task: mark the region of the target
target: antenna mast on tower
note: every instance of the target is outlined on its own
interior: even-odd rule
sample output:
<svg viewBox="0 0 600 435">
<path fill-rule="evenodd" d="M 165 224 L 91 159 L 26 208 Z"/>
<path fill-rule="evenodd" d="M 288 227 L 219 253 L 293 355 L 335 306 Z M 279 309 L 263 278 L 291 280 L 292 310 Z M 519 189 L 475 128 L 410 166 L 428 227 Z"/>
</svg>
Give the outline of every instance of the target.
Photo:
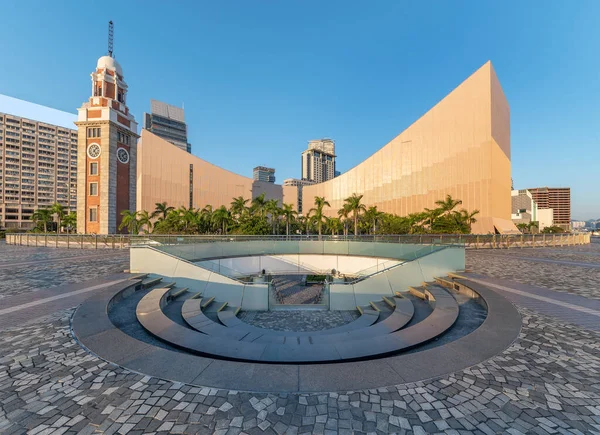
<svg viewBox="0 0 600 435">
<path fill-rule="evenodd" d="M 108 55 L 113 58 L 113 45 L 114 33 L 114 29 L 113 20 L 109 21 L 108 38 Z"/>
</svg>

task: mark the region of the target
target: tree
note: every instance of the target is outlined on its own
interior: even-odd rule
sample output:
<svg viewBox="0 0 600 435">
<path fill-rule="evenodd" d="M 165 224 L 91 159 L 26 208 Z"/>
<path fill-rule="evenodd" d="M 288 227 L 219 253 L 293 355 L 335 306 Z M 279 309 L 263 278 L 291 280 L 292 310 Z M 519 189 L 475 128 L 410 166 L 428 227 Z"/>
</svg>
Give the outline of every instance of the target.
<svg viewBox="0 0 600 435">
<path fill-rule="evenodd" d="M 338 210 L 338 216 L 341 222 L 343 219 L 344 229 L 344 236 L 348 236 L 348 218 L 351 212 L 348 204 L 344 204 L 342 208 Z"/>
<path fill-rule="evenodd" d="M 131 235 L 137 234 L 139 227 L 138 228 L 137 212 L 128 210 L 125 210 L 121 212 L 122 219 L 121 223 L 118 228 L 120 230 L 127 228 Z"/>
<path fill-rule="evenodd" d="M 376 227 L 377 221 L 385 214 L 382 212 L 378 211 L 377 206 L 374 206 L 370 207 L 366 210 L 364 215 L 365 219 L 369 225 L 370 229 L 370 233 L 374 235 L 376 232 Z"/>
<path fill-rule="evenodd" d="M 295 216 L 299 215 L 298 214 L 293 208 L 293 204 L 283 204 L 282 210 L 281 211 L 286 221 L 286 235 L 289 236 L 290 224 L 290 222 L 294 220 Z"/>
<path fill-rule="evenodd" d="M 445 199 L 446 200 L 439 200 L 434 203 L 439 206 L 442 215 L 443 214 L 448 214 L 452 212 L 456 206 L 460 205 L 462 204 L 462 200 L 454 200 L 451 195 L 448 194 Z"/>
<path fill-rule="evenodd" d="M 261 216 L 262 217 L 264 217 L 266 212 L 265 207 L 266 206 L 265 193 L 262 193 L 262 194 L 258 196 L 252 200 L 251 211 Z"/>
<path fill-rule="evenodd" d="M 152 232 L 152 226 L 153 228 L 152 220 L 152 216 L 148 211 L 144 210 L 138 212 L 139 217 L 138 220 L 138 224 L 139 228 L 143 230 L 144 226 L 146 227 L 145 233 L 148 234 Z"/>
<path fill-rule="evenodd" d="M 358 195 L 354 192 L 351 196 L 345 199 L 345 202 L 348 206 L 349 211 L 353 213 L 354 227 L 354 235 L 357 236 L 358 234 L 358 218 L 360 213 L 366 211 L 366 207 L 361 201 L 364 195 Z"/>
<path fill-rule="evenodd" d="M 426 214 L 429 224 L 430 231 L 433 232 L 437 220 L 443 212 L 440 208 L 430 209 L 425 207 L 424 212 Z"/>
<path fill-rule="evenodd" d="M 477 221 L 476 217 L 474 217 L 480 213 L 477 209 L 470 212 L 464 209 L 461 209 L 460 213 L 462 217 L 462 218 L 468 227 L 468 232 L 472 234 L 472 224 L 476 223 Z"/>
<path fill-rule="evenodd" d="M 246 204 L 250 201 L 247 199 L 245 199 L 241 196 L 232 199 L 230 210 L 231 211 L 231 215 L 240 219 L 243 214 L 247 211 L 247 207 Z"/>
<path fill-rule="evenodd" d="M 319 239 L 321 241 L 322 233 L 322 226 L 325 219 L 325 216 L 323 212 L 323 209 L 325 206 L 330 207 L 330 203 L 326 201 L 324 197 L 315 196 L 314 201 L 315 199 L 315 208 L 310 209 L 307 215 L 309 217 L 317 224 Z"/>
<path fill-rule="evenodd" d="M 344 227 L 340 219 L 338 218 L 328 218 L 327 221 L 327 225 L 332 235 L 338 235 L 340 230 L 341 232 L 344 228 Z"/>
<path fill-rule="evenodd" d="M 278 205 L 278 200 L 274 199 L 266 201 L 264 208 L 267 213 L 270 214 L 271 219 L 272 233 L 274 236 L 276 233 L 276 228 L 278 221 L 280 213 L 280 209 Z"/>
<path fill-rule="evenodd" d="M 60 233 L 61 229 L 61 220 L 64 218 L 65 214 L 65 210 L 62 204 L 56 202 L 51 206 L 50 211 L 52 214 L 56 215 L 57 219 L 57 233 Z"/>
<path fill-rule="evenodd" d="M 227 227 L 230 220 L 230 213 L 225 206 L 221 206 L 221 207 L 215 210 L 212 215 L 212 219 L 214 224 L 222 230 L 222 234 L 227 234 Z"/>
<path fill-rule="evenodd" d="M 52 219 L 52 214 L 50 210 L 48 209 L 38 209 L 32 214 L 30 219 L 34 221 L 36 225 L 43 225 L 44 232 L 47 233 L 47 225 Z"/>
<path fill-rule="evenodd" d="M 72 229 L 76 229 L 77 223 L 77 217 L 76 212 L 72 211 L 73 212 L 70 212 L 64 217 L 62 222 L 65 227 L 66 227 L 67 233 L 71 232 Z"/>
<path fill-rule="evenodd" d="M 167 206 L 167 202 L 164 202 L 160 203 L 156 203 L 155 205 L 156 207 L 154 211 L 151 215 L 151 218 L 154 218 L 158 216 L 158 220 L 162 220 L 166 219 L 170 211 L 175 210 L 175 208 L 171 206 Z"/>
</svg>

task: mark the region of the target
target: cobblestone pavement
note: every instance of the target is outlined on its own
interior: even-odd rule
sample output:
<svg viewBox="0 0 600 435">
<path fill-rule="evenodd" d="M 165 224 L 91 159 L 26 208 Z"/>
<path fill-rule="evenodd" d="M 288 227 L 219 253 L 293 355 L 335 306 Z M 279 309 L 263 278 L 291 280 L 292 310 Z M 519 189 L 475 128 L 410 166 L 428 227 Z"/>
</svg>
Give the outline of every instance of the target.
<svg viewBox="0 0 600 435">
<path fill-rule="evenodd" d="M 305 285 L 304 281 L 307 277 L 300 275 L 278 275 L 273 278 L 273 282 L 275 289 L 275 293 L 278 299 L 279 303 L 286 304 L 319 304 L 323 290 L 323 284 L 315 284 Z"/>
<path fill-rule="evenodd" d="M 0 332 L 0 432 L 4 434 L 21 433 L 43 434 L 72 432 L 93 433 L 254 433 L 425 433 L 469 431 L 475 433 L 568 433 L 585 434 L 600 430 L 600 334 L 557 323 L 551 319 L 522 309 L 524 327 L 519 340 L 500 355 L 467 370 L 435 380 L 370 390 L 317 394 L 263 394 L 211 389 L 163 381 L 141 375 L 113 366 L 86 353 L 71 337 L 68 323 L 72 310 L 66 310 L 59 317 Z"/>
<path fill-rule="evenodd" d="M 600 267 L 585 267 L 568 264 L 546 263 L 528 260 L 527 258 L 546 258 L 554 260 L 573 261 L 598 264 L 600 260 L 600 242 L 596 242 L 589 245 L 570 247 L 534 249 L 530 248 L 503 250 L 468 250 L 466 254 L 466 267 L 482 274 L 497 278 L 506 279 L 522 283 L 575 294 L 589 298 L 600 299 Z"/>
<path fill-rule="evenodd" d="M 325 311 L 308 311 L 284 310 L 286 311 L 258 312 L 244 312 L 240 313 L 239 317 L 246 322 L 258 327 L 283 331 L 315 331 L 337 327 L 355 320 L 358 316 L 357 311 L 337 311 L 333 312 Z"/>
<path fill-rule="evenodd" d="M 433 380 L 362 391 L 327 392 L 320 394 L 267 394 L 222 390 L 170 382 L 134 373 L 103 361 L 84 351 L 70 336 L 69 321 L 73 309 L 61 310 L 50 316 L 0 331 L 0 434 L 103 433 L 107 434 L 176 433 L 260 434 L 337 433 L 466 433 L 489 434 L 497 433 L 582 434 L 600 433 L 600 333 L 577 327 L 520 307 L 524 326 L 519 337 L 506 351 L 471 368 Z M 494 251 L 493 255 L 472 251 L 467 254 L 467 264 L 479 273 L 597 298 L 600 280 L 592 268 L 542 263 L 516 259 L 524 250 Z M 0 245 L 0 293 L 14 290 L 30 291 L 41 286 L 43 274 L 13 273 L 17 269 L 1 268 L 10 249 L 18 249 L 13 261 L 26 262 L 59 258 L 67 251 L 38 248 L 15 248 Z M 126 269 L 126 258 L 109 260 L 73 260 L 71 276 L 62 272 L 64 262 L 46 264 L 52 285 L 87 279 L 107 273 L 97 271 L 101 266 L 114 267 L 110 272 Z M 598 247 L 591 246 L 574 254 L 564 247 L 545 256 L 540 249 L 535 252 L 544 258 L 591 263 Z M 288 312 L 281 312 L 279 321 L 265 319 L 272 327 L 293 329 L 317 327 L 317 320 L 307 321 Z M 23 249 L 31 249 L 35 257 L 21 256 Z M 248 318 L 249 323 L 262 321 Z"/>
<path fill-rule="evenodd" d="M 108 252 L 104 251 L 26 247 L 9 245 L 0 242 L 0 299 L 14 295 L 91 279 L 122 271 L 129 268 L 129 252 L 118 250 Z"/>
</svg>

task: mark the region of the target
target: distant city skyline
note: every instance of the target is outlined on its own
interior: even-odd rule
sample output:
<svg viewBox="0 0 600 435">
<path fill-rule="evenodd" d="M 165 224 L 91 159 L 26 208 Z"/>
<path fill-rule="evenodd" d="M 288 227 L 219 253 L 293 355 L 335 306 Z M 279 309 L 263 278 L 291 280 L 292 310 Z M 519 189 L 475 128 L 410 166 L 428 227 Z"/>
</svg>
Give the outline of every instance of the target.
<svg viewBox="0 0 600 435">
<path fill-rule="evenodd" d="M 106 52 L 106 22 L 115 20 L 115 56 L 128 72 L 129 94 L 128 105 L 139 120 L 152 98 L 178 105 L 185 103 L 190 142 L 197 146 L 197 155 L 227 169 L 250 177 L 253 165 L 262 164 L 276 168 L 280 178 L 299 178 L 298 156 L 313 137 L 335 137 L 339 151 L 338 166 L 343 173 L 369 156 L 407 127 L 466 76 L 489 58 L 493 61 L 511 108 L 513 178 L 515 190 L 529 186 L 572 187 L 572 219 L 600 219 L 600 193 L 590 178 L 594 177 L 599 136 L 594 126 L 600 113 L 592 97 L 600 92 L 596 75 L 600 61 L 593 55 L 600 46 L 594 18 L 600 10 L 597 2 L 579 2 L 578 6 L 538 2 L 490 4 L 467 2 L 461 5 L 401 4 L 385 1 L 368 8 L 346 3 L 256 6 L 239 3 L 235 7 L 219 5 L 175 5 L 159 15 L 152 9 L 125 3 L 115 18 L 110 11 L 95 11 L 90 22 L 91 6 L 76 7 L 74 2 L 57 3 L 53 8 L 35 1 L 26 5 L 4 4 L 5 23 L 0 30 L 1 38 L 19 42 L 6 47 L 4 55 L 12 67 L 0 70 L 0 93 L 74 114 L 89 93 L 89 65 Z M 155 29 L 154 46 L 143 45 L 136 36 L 149 26 Z M 69 47 L 69 57 L 55 63 L 58 47 Z M 53 23 L 66 13 L 73 18 L 67 26 L 56 27 Z M 310 31 L 326 23 L 332 26 L 326 34 Z M 176 61 L 193 47 L 189 62 Z M 43 75 L 32 74 L 46 65 L 54 65 Z M 175 34 L 167 29 L 176 23 L 182 31 Z M 400 28 L 393 27 L 399 18 L 406 24 Z M 358 22 L 363 30 L 359 35 L 353 30 Z M 260 161 L 252 161 L 251 155 L 261 155 Z M 156 60 L 169 67 L 154 67 Z M 27 31 L 33 25 L 40 31 Z M 34 49 L 36 56 L 25 55 Z M 84 33 L 86 38 L 72 37 Z"/>
</svg>

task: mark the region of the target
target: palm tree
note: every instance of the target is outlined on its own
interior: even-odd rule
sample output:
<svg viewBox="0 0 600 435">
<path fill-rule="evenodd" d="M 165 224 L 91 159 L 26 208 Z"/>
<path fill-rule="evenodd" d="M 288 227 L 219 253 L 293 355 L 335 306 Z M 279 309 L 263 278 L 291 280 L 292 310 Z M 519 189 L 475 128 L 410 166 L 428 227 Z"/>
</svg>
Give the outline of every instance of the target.
<svg viewBox="0 0 600 435">
<path fill-rule="evenodd" d="M 39 223 L 43 223 L 44 231 L 46 234 L 47 232 L 47 225 L 49 221 L 51 221 L 52 217 L 52 213 L 51 213 L 50 209 L 38 209 L 31 215 L 30 219 L 34 221 L 37 226 Z"/>
<path fill-rule="evenodd" d="M 266 206 L 265 193 L 262 193 L 262 194 L 258 196 L 252 200 L 252 211 L 253 211 L 259 215 L 259 216 L 264 217 L 266 212 L 265 207 Z"/>
<path fill-rule="evenodd" d="M 371 229 L 372 227 L 372 234 L 374 235 L 376 232 L 376 227 L 377 221 L 385 214 L 382 212 L 378 211 L 377 206 L 372 206 L 367 209 L 364 215 L 365 218 L 370 225 L 372 223 Z"/>
<path fill-rule="evenodd" d="M 192 208 L 188 209 L 184 206 L 182 206 L 175 211 L 179 214 L 180 224 L 186 233 L 189 231 L 190 227 L 193 227 L 197 225 L 198 215 L 196 211 Z"/>
<path fill-rule="evenodd" d="M 307 215 L 313 219 L 317 224 L 319 239 L 321 241 L 322 233 L 322 224 L 325 219 L 325 215 L 323 213 L 323 209 L 325 206 L 330 207 L 330 203 L 326 201 L 324 197 L 315 196 L 315 208 L 310 209 Z"/>
<path fill-rule="evenodd" d="M 472 224 L 476 223 L 477 221 L 478 220 L 474 217 L 478 214 L 479 214 L 479 210 L 474 210 L 470 213 L 466 210 L 462 208 L 460 212 L 462 219 L 468 227 L 469 233 L 471 233 L 472 229 Z"/>
<path fill-rule="evenodd" d="M 246 204 L 250 201 L 247 199 L 245 199 L 241 196 L 237 197 L 232 199 L 234 200 L 231 203 L 230 211 L 233 216 L 238 216 L 238 220 L 247 209 L 247 208 Z"/>
<path fill-rule="evenodd" d="M 139 216 L 138 223 L 140 229 L 143 229 L 145 225 L 146 227 L 145 233 L 147 234 L 151 233 L 153 224 L 152 223 L 152 216 L 148 211 L 144 210 L 143 210 L 139 212 L 138 211 Z"/>
<path fill-rule="evenodd" d="M 407 216 L 409 227 L 409 234 L 420 233 L 424 232 L 423 226 L 429 217 L 427 213 L 424 212 L 420 213 L 412 213 Z"/>
<path fill-rule="evenodd" d="M 279 215 L 282 213 L 278 205 L 278 200 L 274 199 L 266 200 L 265 206 L 265 210 L 271 217 L 272 230 L 272 234 L 275 235 L 276 233 L 276 227 L 278 223 Z"/>
<path fill-rule="evenodd" d="M 223 234 L 227 234 L 227 225 L 230 219 L 230 213 L 224 205 L 214 211 L 212 215 L 212 220 L 215 225 L 221 228 Z"/>
<path fill-rule="evenodd" d="M 358 234 L 358 218 L 360 213 L 366 211 L 366 207 L 361 201 L 364 195 L 358 195 L 355 193 L 349 197 L 345 199 L 345 202 L 348 206 L 349 211 L 353 212 L 354 228 L 354 235 L 357 236 Z"/>
<path fill-rule="evenodd" d="M 344 236 L 348 236 L 348 218 L 350 214 L 351 211 L 348 205 L 349 204 L 344 204 L 342 208 L 338 211 L 338 216 L 341 221 L 343 218 L 344 228 Z"/>
<path fill-rule="evenodd" d="M 199 225 L 203 225 L 206 231 L 207 232 L 208 232 L 212 231 L 213 225 L 212 214 L 213 216 L 213 209 L 212 205 L 206 205 L 199 213 L 200 218 L 199 219 Z"/>
<path fill-rule="evenodd" d="M 76 228 L 77 224 L 77 217 L 76 212 L 72 211 L 73 212 L 70 212 L 64 217 L 62 222 L 65 227 L 66 227 L 67 231 L 67 233 L 69 233 L 71 229 Z"/>
<path fill-rule="evenodd" d="M 330 218 L 326 221 L 328 226 L 331 231 L 332 236 L 334 235 L 338 235 L 340 230 L 344 230 L 344 226 L 339 218 Z"/>
<path fill-rule="evenodd" d="M 290 223 L 298 214 L 293 208 L 293 204 L 283 204 L 281 211 L 283 217 L 284 216 L 286 220 L 286 235 L 289 236 L 289 231 Z"/>
<path fill-rule="evenodd" d="M 61 220 L 64 218 L 65 214 L 65 210 L 63 205 L 57 202 L 51 206 L 50 211 L 51 213 L 56 215 L 57 221 L 57 233 L 60 233 L 61 227 Z"/>
<path fill-rule="evenodd" d="M 155 211 L 151 213 L 151 218 L 159 217 L 158 220 L 162 220 L 166 219 L 170 211 L 175 210 L 175 208 L 171 206 L 167 206 L 167 202 L 163 202 L 161 203 L 156 203 L 155 206 L 156 206 Z"/>
<path fill-rule="evenodd" d="M 429 222 L 429 227 L 431 232 L 433 232 L 434 226 L 437 220 L 443 212 L 441 208 L 437 208 L 433 209 L 426 208 L 425 207 L 424 212 L 426 215 Z"/>
<path fill-rule="evenodd" d="M 445 199 L 446 200 L 439 200 L 434 203 L 438 205 L 442 213 L 440 214 L 448 214 L 452 211 L 453 211 L 455 207 L 462 204 L 462 200 L 455 200 L 448 194 Z"/>
<path fill-rule="evenodd" d="M 122 219 L 121 223 L 117 229 L 121 230 L 126 227 L 132 236 L 137 233 L 139 229 L 137 217 L 137 212 L 128 210 L 125 210 L 121 212 Z"/>
</svg>

